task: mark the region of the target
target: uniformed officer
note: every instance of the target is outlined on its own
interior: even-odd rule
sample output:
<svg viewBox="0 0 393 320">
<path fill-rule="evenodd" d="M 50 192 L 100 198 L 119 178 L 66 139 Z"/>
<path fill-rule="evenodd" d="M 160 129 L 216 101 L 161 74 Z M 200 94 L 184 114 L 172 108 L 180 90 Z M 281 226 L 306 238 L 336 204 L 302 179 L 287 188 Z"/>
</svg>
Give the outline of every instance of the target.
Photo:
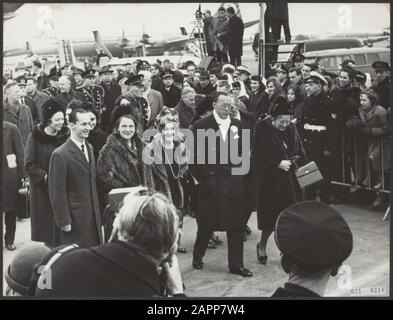
<svg viewBox="0 0 393 320">
<path fill-rule="evenodd" d="M 389 109 L 390 105 L 390 67 L 388 63 L 383 61 L 377 61 L 372 64 L 376 74 L 376 84 L 372 88 L 378 95 L 380 99 L 379 104 L 385 108 L 385 109 Z"/>
<path fill-rule="evenodd" d="M 330 276 L 336 276 L 341 265 L 351 254 L 353 246 L 353 237 L 349 226 L 339 212 L 326 204 L 316 201 L 305 201 L 293 205 L 282 211 L 277 220 L 275 231 L 275 241 L 281 253 L 281 265 L 283 269 L 289 276 L 289 280 L 285 283 L 284 288 L 278 288 L 271 297 L 320 297 L 324 295 Z"/>
<path fill-rule="evenodd" d="M 73 70 L 73 77 L 75 81 L 76 85 L 76 89 L 80 89 L 83 85 L 84 83 L 83 76 L 84 70 L 80 69 L 81 68 L 74 67 Z"/>
<path fill-rule="evenodd" d="M 312 71 L 309 78 L 305 81 L 305 87 L 307 98 L 304 106 L 303 113 L 299 127 L 299 132 L 309 161 L 315 161 L 325 180 L 321 183 L 321 202 L 330 203 L 330 182 L 331 178 L 334 173 L 334 164 L 333 157 L 335 153 L 335 148 L 338 136 L 337 121 L 337 115 L 334 109 L 333 101 L 329 98 L 323 90 L 323 86 L 327 84 L 326 80 L 323 76 L 316 72 Z M 307 199 L 311 200 L 315 200 L 316 196 L 316 185 L 306 188 Z"/>
<path fill-rule="evenodd" d="M 54 74 L 54 75 L 49 76 L 49 82 L 50 86 L 42 91 L 43 92 L 47 94 L 52 98 L 53 98 L 59 95 L 60 94 L 60 90 L 58 86 L 58 82 L 59 78 L 58 75 Z"/>
<path fill-rule="evenodd" d="M 90 69 L 83 72 L 82 76 L 84 79 L 84 86 L 76 90 L 80 92 L 84 95 L 86 101 L 87 101 L 93 104 L 96 109 L 101 114 L 103 110 L 104 94 L 104 89 L 100 86 L 98 86 L 94 85 L 96 71 L 94 69 Z"/>
<path fill-rule="evenodd" d="M 161 89 L 160 91 L 163 97 L 164 101 L 164 105 L 170 108 L 174 108 L 179 102 L 181 97 L 181 89 L 174 85 L 174 72 L 172 71 L 166 71 L 162 74 L 163 84 L 164 84 Z"/>
</svg>

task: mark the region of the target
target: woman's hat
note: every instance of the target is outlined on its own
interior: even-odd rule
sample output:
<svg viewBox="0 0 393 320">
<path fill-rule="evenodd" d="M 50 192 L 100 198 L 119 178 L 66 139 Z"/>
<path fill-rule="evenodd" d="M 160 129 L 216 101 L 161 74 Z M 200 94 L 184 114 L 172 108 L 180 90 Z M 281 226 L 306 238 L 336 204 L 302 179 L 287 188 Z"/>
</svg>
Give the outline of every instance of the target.
<svg viewBox="0 0 393 320">
<path fill-rule="evenodd" d="M 293 112 L 289 103 L 285 97 L 279 96 L 276 100 L 271 112 L 271 116 L 274 117 L 281 115 L 293 115 Z"/>
<path fill-rule="evenodd" d="M 62 105 L 61 105 L 57 102 L 51 99 L 51 100 L 46 101 L 42 106 L 42 117 L 44 122 L 47 121 L 49 121 L 52 117 L 52 116 L 58 112 L 63 112 L 64 114 L 64 109 Z"/>
</svg>

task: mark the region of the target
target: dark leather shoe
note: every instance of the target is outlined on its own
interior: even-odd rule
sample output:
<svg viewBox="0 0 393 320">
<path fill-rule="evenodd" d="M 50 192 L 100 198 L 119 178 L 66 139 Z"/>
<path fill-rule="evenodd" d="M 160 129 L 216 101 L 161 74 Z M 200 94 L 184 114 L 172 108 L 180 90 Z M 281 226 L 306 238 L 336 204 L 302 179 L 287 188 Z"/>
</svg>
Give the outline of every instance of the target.
<svg viewBox="0 0 393 320">
<path fill-rule="evenodd" d="M 186 254 L 187 252 L 187 250 L 183 247 L 178 247 L 177 252 L 182 254 Z"/>
<path fill-rule="evenodd" d="M 192 264 L 194 269 L 195 269 L 199 270 L 203 268 L 204 264 L 202 261 L 202 259 L 200 259 L 194 258 Z"/>
<path fill-rule="evenodd" d="M 211 239 L 216 245 L 221 245 L 224 243 L 221 239 L 220 240 L 218 236 L 214 235 L 213 235 Z"/>
<path fill-rule="evenodd" d="M 229 272 L 233 274 L 235 274 L 245 277 L 252 277 L 253 275 L 253 273 L 249 270 L 243 267 L 236 269 L 230 269 Z"/>
<path fill-rule="evenodd" d="M 268 257 L 267 255 L 262 256 L 262 255 L 259 254 L 258 245 L 258 243 L 256 247 L 257 253 L 257 259 L 261 264 L 266 265 Z"/>
<path fill-rule="evenodd" d="M 10 251 L 14 251 L 16 248 L 16 246 L 12 243 L 6 243 L 5 245 L 6 249 Z"/>
<path fill-rule="evenodd" d="M 216 249 L 216 245 L 214 241 L 210 239 L 207 247 L 209 249 Z"/>
</svg>

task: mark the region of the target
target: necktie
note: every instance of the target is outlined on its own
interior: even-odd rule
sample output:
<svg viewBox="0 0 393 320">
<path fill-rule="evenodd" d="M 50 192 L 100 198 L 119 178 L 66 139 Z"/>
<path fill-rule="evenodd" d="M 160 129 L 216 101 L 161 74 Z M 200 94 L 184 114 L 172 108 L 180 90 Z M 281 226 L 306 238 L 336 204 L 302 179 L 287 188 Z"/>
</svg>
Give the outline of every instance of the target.
<svg viewBox="0 0 393 320">
<path fill-rule="evenodd" d="M 87 161 L 89 162 L 88 156 L 86 152 L 85 151 L 85 147 L 82 143 L 81 148 L 81 149 L 84 154 Z"/>
</svg>

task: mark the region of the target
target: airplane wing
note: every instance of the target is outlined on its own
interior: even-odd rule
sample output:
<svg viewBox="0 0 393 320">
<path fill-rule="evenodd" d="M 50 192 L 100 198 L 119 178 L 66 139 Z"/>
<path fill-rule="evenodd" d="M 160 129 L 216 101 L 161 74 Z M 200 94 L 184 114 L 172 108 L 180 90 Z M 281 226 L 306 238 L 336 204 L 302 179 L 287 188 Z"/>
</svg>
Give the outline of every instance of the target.
<svg viewBox="0 0 393 320">
<path fill-rule="evenodd" d="M 3 18 L 4 20 L 8 20 L 13 18 L 17 15 L 16 11 L 25 4 L 23 3 L 3 3 Z"/>
<path fill-rule="evenodd" d="M 245 22 L 244 24 L 244 28 L 247 28 L 252 26 L 260 22 L 258 21 L 260 20 L 252 20 L 254 21 Z"/>
</svg>

